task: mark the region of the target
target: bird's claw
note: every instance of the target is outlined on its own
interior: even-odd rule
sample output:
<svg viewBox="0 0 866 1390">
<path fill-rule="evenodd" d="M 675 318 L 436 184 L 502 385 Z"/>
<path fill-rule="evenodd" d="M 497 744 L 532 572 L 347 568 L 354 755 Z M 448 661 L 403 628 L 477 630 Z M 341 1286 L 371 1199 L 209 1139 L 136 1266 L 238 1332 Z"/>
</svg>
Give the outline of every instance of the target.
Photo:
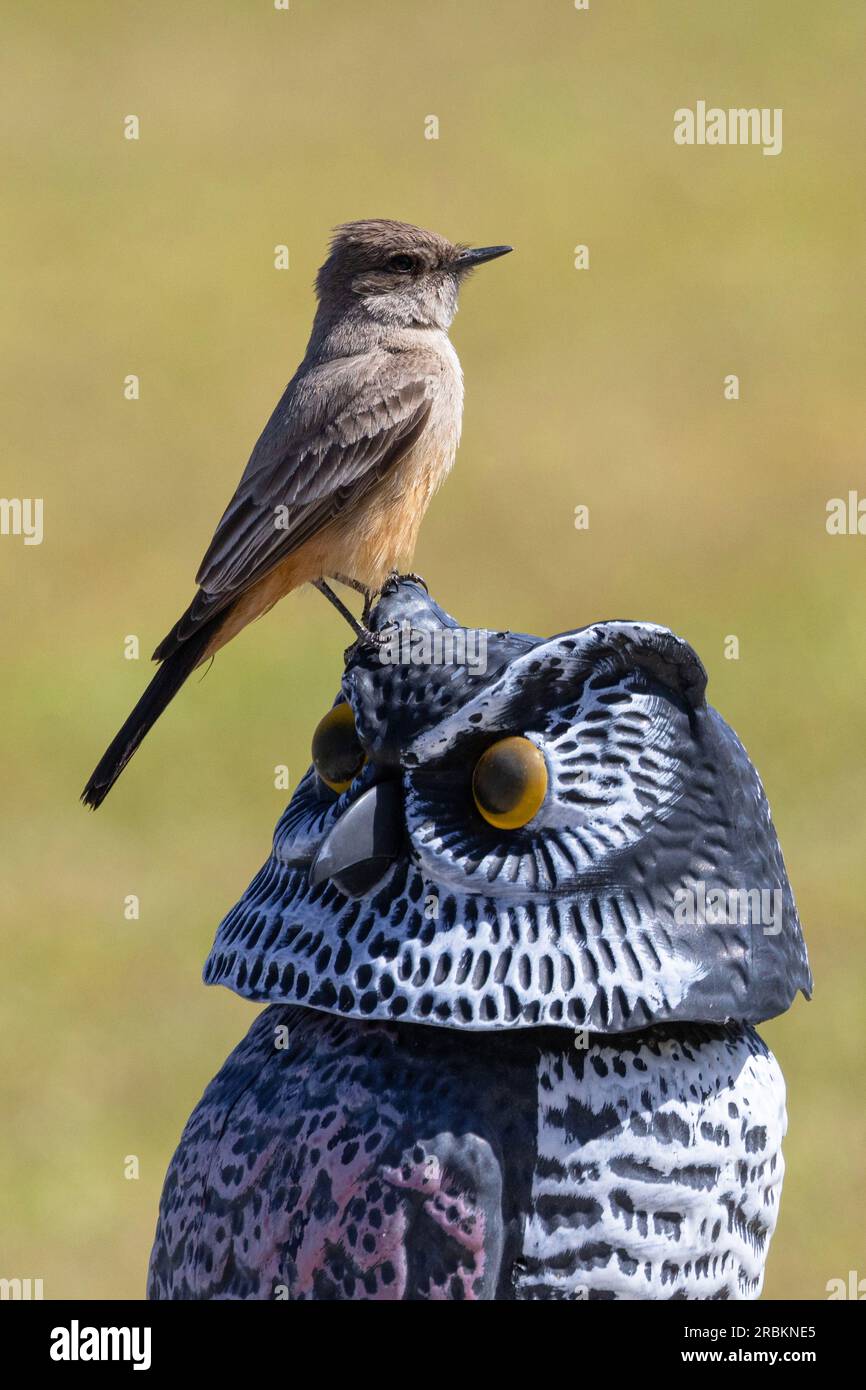
<svg viewBox="0 0 866 1390">
<path fill-rule="evenodd" d="M 402 582 L 412 582 L 421 586 L 425 592 L 429 594 L 429 587 L 424 578 L 420 574 L 413 572 L 399 573 L 395 570 L 392 570 L 387 579 L 381 591 L 383 595 L 387 593 L 393 593 Z"/>
<path fill-rule="evenodd" d="M 397 624 L 390 624 L 381 631 L 374 631 L 359 623 L 359 637 L 344 651 L 344 664 L 348 664 L 351 658 L 360 653 L 366 648 L 371 648 L 375 650 L 379 650 L 391 641 Z"/>
</svg>

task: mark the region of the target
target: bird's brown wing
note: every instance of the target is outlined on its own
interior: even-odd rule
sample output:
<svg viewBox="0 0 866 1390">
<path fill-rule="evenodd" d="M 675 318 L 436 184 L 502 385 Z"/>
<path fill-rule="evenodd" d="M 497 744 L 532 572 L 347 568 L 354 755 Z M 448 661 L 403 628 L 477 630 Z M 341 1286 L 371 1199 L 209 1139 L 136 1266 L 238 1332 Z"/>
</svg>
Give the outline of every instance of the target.
<svg viewBox="0 0 866 1390">
<path fill-rule="evenodd" d="M 335 518 L 344 515 L 402 459 L 425 428 L 440 367 L 433 354 L 413 353 L 386 357 L 377 354 L 327 363 L 291 383 L 256 445 L 236 492 L 219 523 L 197 574 L 198 592 L 191 606 L 153 654 L 160 661 Z"/>
</svg>

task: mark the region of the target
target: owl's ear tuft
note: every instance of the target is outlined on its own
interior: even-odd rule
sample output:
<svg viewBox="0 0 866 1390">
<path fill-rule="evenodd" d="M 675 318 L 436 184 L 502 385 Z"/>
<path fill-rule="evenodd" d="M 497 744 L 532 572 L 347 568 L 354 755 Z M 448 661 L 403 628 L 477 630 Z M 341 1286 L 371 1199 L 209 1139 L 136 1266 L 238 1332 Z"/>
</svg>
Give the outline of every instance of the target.
<svg viewBox="0 0 866 1390">
<path fill-rule="evenodd" d="M 580 654 L 583 659 L 599 663 L 610 662 L 612 670 L 640 669 L 681 695 L 692 708 L 699 709 L 704 705 L 708 675 L 696 652 L 686 641 L 667 629 L 654 624 L 622 621 L 612 621 L 594 625 L 578 634 L 582 638 Z"/>
</svg>

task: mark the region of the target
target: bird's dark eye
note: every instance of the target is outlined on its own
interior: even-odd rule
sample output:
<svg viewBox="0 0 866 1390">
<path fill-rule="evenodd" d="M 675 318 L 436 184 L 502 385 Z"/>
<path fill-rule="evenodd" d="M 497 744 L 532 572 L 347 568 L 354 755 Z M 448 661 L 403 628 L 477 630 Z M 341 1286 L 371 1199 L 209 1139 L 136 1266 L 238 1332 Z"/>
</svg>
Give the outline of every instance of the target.
<svg viewBox="0 0 866 1390">
<path fill-rule="evenodd" d="M 475 766 L 472 784 L 475 806 L 486 821 L 497 828 L 509 830 L 522 828 L 537 814 L 546 797 L 548 785 L 547 765 L 542 751 L 528 737 L 512 736 L 500 740 L 487 749 Z"/>
<path fill-rule="evenodd" d="M 319 723 L 314 733 L 312 743 L 312 760 L 317 773 L 323 782 L 334 791 L 338 793 L 345 791 L 360 771 L 367 759 L 357 733 L 353 714 L 349 704 L 340 702 L 329 711 Z"/>
<path fill-rule="evenodd" d="M 412 256 L 404 254 L 395 254 L 389 258 L 388 263 L 389 268 L 402 273 L 408 273 L 414 270 L 416 265 L 415 259 Z"/>
</svg>

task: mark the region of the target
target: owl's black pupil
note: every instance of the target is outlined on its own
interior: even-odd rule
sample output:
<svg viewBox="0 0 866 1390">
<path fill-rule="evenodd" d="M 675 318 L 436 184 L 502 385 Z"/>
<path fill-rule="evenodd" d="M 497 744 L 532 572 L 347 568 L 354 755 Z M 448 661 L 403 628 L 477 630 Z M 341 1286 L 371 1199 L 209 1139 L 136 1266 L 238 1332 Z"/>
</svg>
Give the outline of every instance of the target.
<svg viewBox="0 0 866 1390">
<path fill-rule="evenodd" d="M 312 750 L 313 762 L 318 772 L 330 781 L 338 783 L 352 781 L 364 761 L 364 752 L 353 725 L 341 722 L 330 722 L 315 734 Z"/>
<path fill-rule="evenodd" d="M 405 272 L 412 271 L 414 264 L 413 260 L 410 256 L 397 254 L 399 255 L 392 256 L 389 263 L 392 268 L 398 271 Z"/>
<path fill-rule="evenodd" d="M 518 803 L 525 788 L 525 769 L 520 757 L 499 749 L 495 758 L 487 762 L 476 776 L 475 789 L 481 804 L 489 811 L 496 814 L 508 812 Z"/>
</svg>

